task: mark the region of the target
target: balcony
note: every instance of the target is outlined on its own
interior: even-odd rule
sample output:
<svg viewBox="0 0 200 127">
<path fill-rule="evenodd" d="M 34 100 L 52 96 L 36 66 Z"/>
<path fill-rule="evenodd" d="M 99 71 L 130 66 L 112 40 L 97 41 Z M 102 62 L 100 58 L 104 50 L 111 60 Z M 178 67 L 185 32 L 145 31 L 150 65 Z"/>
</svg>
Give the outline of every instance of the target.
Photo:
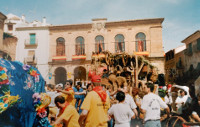
<svg viewBox="0 0 200 127">
<path fill-rule="evenodd" d="M 105 54 L 103 53 L 98 54 L 94 53 L 92 56 L 92 58 L 105 58 Z"/>
<path fill-rule="evenodd" d="M 29 48 L 27 49 L 32 48 L 37 48 L 38 44 L 38 40 L 36 38 L 35 43 L 30 43 L 30 39 L 26 39 L 24 42 L 25 48 Z"/>
<path fill-rule="evenodd" d="M 188 56 L 192 56 L 193 54 L 192 50 L 186 49 L 184 50 L 184 54 Z"/>
<path fill-rule="evenodd" d="M 32 65 L 36 65 L 37 63 L 37 58 L 36 60 L 35 56 L 28 56 L 24 58 L 24 62 L 27 64 Z"/>
<path fill-rule="evenodd" d="M 85 60 L 86 59 L 86 55 L 73 55 L 72 58 L 72 60 Z"/>
<path fill-rule="evenodd" d="M 142 52 L 134 52 L 134 55 L 145 56 L 149 56 L 149 52 L 148 51 L 144 51 Z"/>
<path fill-rule="evenodd" d="M 67 57 L 65 56 L 53 56 L 52 59 L 54 61 L 66 61 L 67 59 Z"/>
</svg>

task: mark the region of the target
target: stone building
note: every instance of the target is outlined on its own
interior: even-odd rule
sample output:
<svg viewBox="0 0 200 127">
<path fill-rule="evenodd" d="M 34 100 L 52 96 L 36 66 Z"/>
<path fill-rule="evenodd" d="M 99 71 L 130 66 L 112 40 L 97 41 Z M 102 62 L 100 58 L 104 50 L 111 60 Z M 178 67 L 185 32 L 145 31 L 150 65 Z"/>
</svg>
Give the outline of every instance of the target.
<svg viewBox="0 0 200 127">
<path fill-rule="evenodd" d="M 183 71 L 186 71 L 190 69 L 191 67 L 195 69 L 196 68 L 199 66 L 200 66 L 200 30 L 197 31 L 190 35 L 181 42 L 184 43 L 186 46 L 186 48 L 184 52 L 185 56 L 185 70 Z"/>
<path fill-rule="evenodd" d="M 140 55 L 144 55 L 153 65 L 157 67 L 159 73 L 164 73 L 164 54 L 162 36 L 162 26 L 163 18 L 147 19 L 132 20 L 122 21 L 116 21 L 108 22 L 106 18 L 101 19 L 93 19 L 92 23 L 80 24 L 65 25 L 51 26 L 49 28 L 50 37 L 49 48 L 49 82 L 55 84 L 59 83 L 63 83 L 67 79 L 74 79 L 87 80 L 87 75 L 91 64 L 91 60 L 92 52 L 100 53 L 103 51 L 107 50 L 112 53 L 121 52 L 125 52 L 131 54 Z"/>
<path fill-rule="evenodd" d="M 191 85 L 194 84 L 195 86 L 196 93 L 197 95 L 200 91 L 200 59 L 200 30 L 197 30 L 197 31 L 190 35 L 181 42 L 186 44 L 186 49 L 184 51 L 185 59 L 184 63 L 185 61 L 184 67 L 185 65 L 184 71 L 184 75 L 177 80 L 183 82 L 187 85 Z M 183 79 L 185 80 L 180 80 Z"/>
<path fill-rule="evenodd" d="M 3 37 L 4 29 L 3 31 L 4 26 L 4 22 L 7 17 L 3 14 L 0 12 L 0 49 L 2 52 L 3 48 Z"/>
<path fill-rule="evenodd" d="M 183 76 L 184 70 L 185 57 L 184 56 L 184 50 L 187 48 L 185 47 L 187 46 L 184 45 L 180 46 L 167 52 L 165 55 L 165 79 L 166 83 L 173 84 L 178 76 Z"/>
<path fill-rule="evenodd" d="M 4 33 L 4 21 L 8 18 L 5 15 L 0 12 L 0 58 L 2 58 L 10 60 L 15 60 L 15 55 L 17 40 L 17 38 L 6 33 Z"/>
<path fill-rule="evenodd" d="M 200 32 L 198 29 L 197 31 L 185 38 L 182 42 L 184 45 L 175 49 L 171 50 L 170 51 L 166 53 L 165 58 L 166 59 L 165 64 L 166 78 L 166 82 L 171 83 L 173 83 L 181 85 L 185 85 L 189 86 L 194 84 L 196 88 L 195 87 L 197 94 L 200 90 L 200 83 L 199 85 L 200 79 Z"/>
</svg>

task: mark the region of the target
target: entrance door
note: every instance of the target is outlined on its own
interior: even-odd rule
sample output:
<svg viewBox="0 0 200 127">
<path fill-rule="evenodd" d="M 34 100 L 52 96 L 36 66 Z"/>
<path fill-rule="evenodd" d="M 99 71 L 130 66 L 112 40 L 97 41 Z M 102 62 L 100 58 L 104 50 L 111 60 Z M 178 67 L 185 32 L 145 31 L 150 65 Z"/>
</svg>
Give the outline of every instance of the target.
<svg viewBox="0 0 200 127">
<path fill-rule="evenodd" d="M 55 73 L 55 84 L 62 83 L 64 86 L 66 79 L 67 81 L 67 78 L 66 73 L 67 73 L 65 68 L 61 67 L 57 67 L 59 68 L 56 68 Z"/>
<path fill-rule="evenodd" d="M 78 66 L 80 67 L 76 67 L 74 70 L 74 81 L 78 80 L 83 81 L 84 80 L 85 82 L 86 78 L 86 69 L 84 67 Z"/>
</svg>

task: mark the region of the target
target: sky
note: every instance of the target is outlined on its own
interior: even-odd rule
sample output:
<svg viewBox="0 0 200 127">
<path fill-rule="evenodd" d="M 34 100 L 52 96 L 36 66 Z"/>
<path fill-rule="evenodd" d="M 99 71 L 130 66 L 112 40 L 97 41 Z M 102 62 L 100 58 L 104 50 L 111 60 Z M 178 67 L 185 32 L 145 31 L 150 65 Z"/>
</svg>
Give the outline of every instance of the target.
<svg viewBox="0 0 200 127">
<path fill-rule="evenodd" d="M 90 23 L 92 22 L 91 19 L 96 18 L 107 18 L 107 21 L 111 21 L 132 20 L 137 19 L 160 18 L 164 18 L 164 21 L 162 25 L 163 29 L 162 33 L 163 41 L 163 47 L 165 52 L 178 47 L 185 44 L 181 43 L 181 41 L 198 30 L 200 30 L 200 0 L 0 0 L 0 12 L 6 15 L 10 13 L 14 14 L 20 17 L 23 15 L 25 15 L 27 21 L 31 22 L 34 20 L 38 20 L 42 21 L 42 17 L 46 17 L 48 23 L 55 25 L 69 24 Z"/>
</svg>

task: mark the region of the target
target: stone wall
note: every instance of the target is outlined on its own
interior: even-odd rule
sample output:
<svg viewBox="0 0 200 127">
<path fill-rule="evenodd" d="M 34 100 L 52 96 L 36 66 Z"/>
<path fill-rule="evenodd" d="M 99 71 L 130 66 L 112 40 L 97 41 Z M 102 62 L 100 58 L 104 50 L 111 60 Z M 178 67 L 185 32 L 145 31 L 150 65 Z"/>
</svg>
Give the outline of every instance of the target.
<svg viewBox="0 0 200 127">
<path fill-rule="evenodd" d="M 2 50 L 9 55 L 11 55 L 9 56 L 13 59 L 11 60 L 15 60 L 16 55 L 16 51 L 17 39 L 16 37 L 8 37 L 10 38 L 5 38 L 3 41 L 3 49 Z"/>
</svg>

